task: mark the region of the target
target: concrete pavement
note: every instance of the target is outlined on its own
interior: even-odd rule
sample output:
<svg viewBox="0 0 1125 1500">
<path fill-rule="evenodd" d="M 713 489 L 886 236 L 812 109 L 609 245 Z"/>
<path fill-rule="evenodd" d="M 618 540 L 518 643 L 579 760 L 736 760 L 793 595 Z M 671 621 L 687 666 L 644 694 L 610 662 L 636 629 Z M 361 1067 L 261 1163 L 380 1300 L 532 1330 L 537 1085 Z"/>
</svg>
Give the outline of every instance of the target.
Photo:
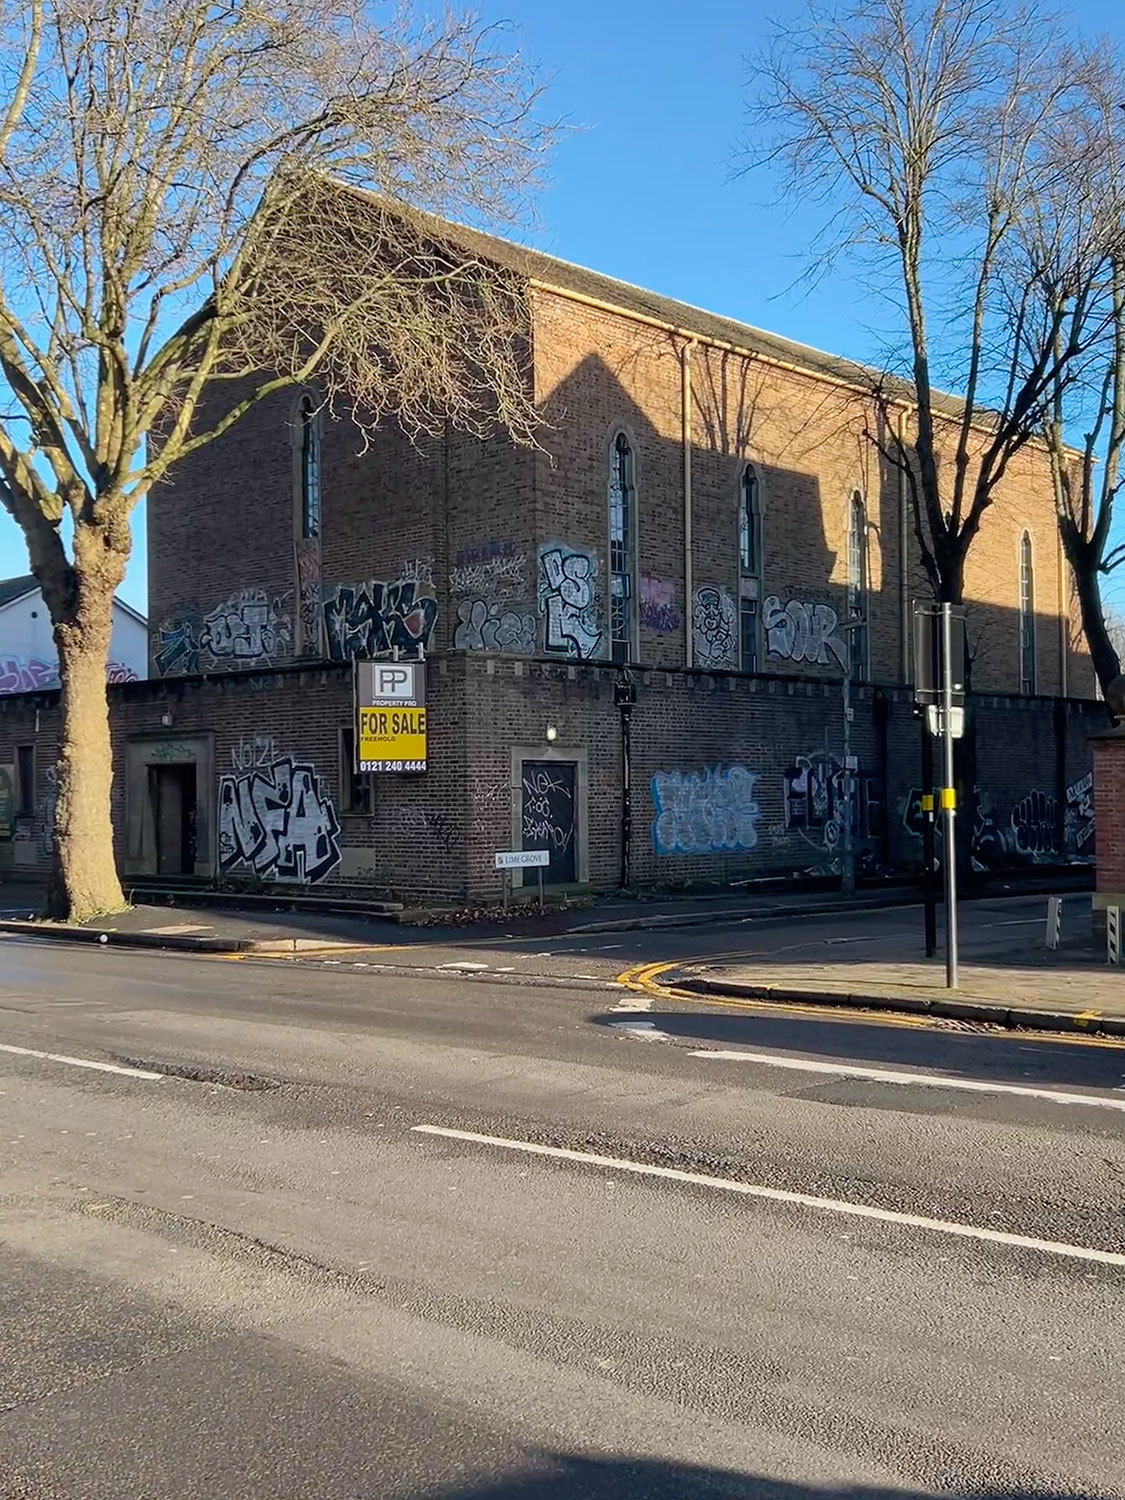
<svg viewBox="0 0 1125 1500">
<path fill-rule="evenodd" d="M 893 1496 L 1125 1496 L 1119 1354 L 1125 1332 L 1120 1203 L 1125 1174 L 1125 1050 L 1073 1041 L 943 1033 L 848 1017 L 718 1013 L 706 1006 L 630 1012 L 638 994 L 435 974 L 56 947 L 0 941 L 0 1270 L 5 1324 L 0 1433 L 9 1493 L 23 1497 L 385 1500 L 715 1494 L 811 1500 Z M 782 1063 L 875 1063 L 898 1080 L 786 1070 Z M 626 1029 L 639 1016 L 670 1038 L 655 1046 Z M 1025 1091 L 962 1090 L 957 1083 L 1005 1081 Z"/>
</svg>

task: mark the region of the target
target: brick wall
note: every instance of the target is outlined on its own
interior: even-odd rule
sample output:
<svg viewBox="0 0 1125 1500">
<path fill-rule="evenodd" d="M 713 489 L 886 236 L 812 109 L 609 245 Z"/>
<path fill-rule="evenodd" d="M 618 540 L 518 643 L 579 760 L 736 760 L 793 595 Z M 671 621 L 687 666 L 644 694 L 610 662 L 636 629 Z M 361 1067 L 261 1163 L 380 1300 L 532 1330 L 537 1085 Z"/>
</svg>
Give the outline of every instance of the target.
<svg viewBox="0 0 1125 1500">
<path fill-rule="evenodd" d="M 1125 730 L 1120 727 L 1095 738 L 1093 742 L 1093 788 L 1098 847 L 1098 863 L 1096 907 L 1111 905 L 1125 906 Z"/>
<path fill-rule="evenodd" d="M 499 849 L 537 846 L 527 836 L 532 777 L 573 778 L 574 879 L 609 888 L 621 878 L 623 817 L 622 714 L 614 699 L 623 672 L 601 664 L 454 653 L 429 659 L 430 770 L 422 776 L 376 776 L 370 811 L 349 811 L 350 770 L 343 762 L 341 735 L 351 722 L 351 672 L 344 664 L 127 684 L 110 690 L 116 773 L 113 796 L 118 860 L 125 877 L 158 871 L 160 800 L 186 773 L 195 809 L 193 874 L 247 883 L 285 873 L 272 845 L 261 856 L 224 844 L 223 797 L 257 774 L 259 792 L 300 822 L 310 868 L 328 848 L 318 879 L 407 895 L 462 895 L 496 888 L 491 857 Z M 719 883 L 758 875 L 838 871 L 844 838 L 842 705 L 838 685 L 800 678 L 654 669 L 632 674 L 637 698 L 631 713 L 631 880 L 640 885 Z M 1092 856 L 1088 732 L 1104 725 L 1104 708 L 1084 703 L 979 695 L 973 705 L 977 759 L 972 783 L 962 787 L 960 829 L 980 867 L 1006 867 Z M 921 854 L 917 799 L 920 732 L 907 689 L 855 689 L 851 747 L 858 763 L 853 840 L 861 870 L 916 868 Z M 46 870 L 58 726 L 57 693 L 0 699 L 0 766 L 16 763 L 18 745 L 34 744 L 37 769 L 32 811 L 0 845 L 0 863 L 23 874 Z M 309 805 L 296 807 L 294 787 Z"/>
<path fill-rule="evenodd" d="M 366 447 L 351 421 L 322 419 L 322 534 L 314 549 L 314 615 L 338 627 L 317 639 L 305 631 L 304 655 L 345 655 L 392 637 L 364 634 L 363 623 L 379 612 L 407 647 L 604 658 L 609 654 L 608 458 L 616 432 L 625 432 L 632 447 L 635 479 L 635 659 L 645 667 L 681 667 L 694 618 L 696 665 L 738 667 L 738 508 L 741 473 L 751 460 L 760 476 L 763 567 L 755 586 L 762 620 L 759 670 L 837 681 L 844 642 L 832 623 L 847 613 L 849 513 L 856 492 L 867 509 L 869 680 L 890 685 L 904 681 L 904 603 L 927 596 L 911 522 L 902 548 L 903 499 L 898 473 L 880 460 L 865 434 L 875 415 L 855 390 L 701 342 L 691 348 L 692 599 L 687 598 L 683 542 L 682 337 L 542 289 L 533 292 L 535 336 L 531 375 L 545 421 L 538 450 L 450 433 L 412 443 L 389 423 Z M 154 668 L 158 675 L 284 665 L 300 646 L 298 392 L 263 402 L 220 439 L 187 460 L 150 500 L 149 539 Z M 1072 591 L 1061 567 L 1047 470 L 1042 455 L 1028 448 L 1013 461 L 969 555 L 966 577 L 976 688 L 989 693 L 1019 690 L 1019 544 L 1025 529 L 1033 543 L 1038 692 L 1062 692 L 1063 618 L 1073 627 Z M 1074 697 L 1093 690 L 1087 656 L 1070 651 L 1066 689 Z M 375 596 L 359 587 L 372 579 L 389 589 Z"/>
</svg>

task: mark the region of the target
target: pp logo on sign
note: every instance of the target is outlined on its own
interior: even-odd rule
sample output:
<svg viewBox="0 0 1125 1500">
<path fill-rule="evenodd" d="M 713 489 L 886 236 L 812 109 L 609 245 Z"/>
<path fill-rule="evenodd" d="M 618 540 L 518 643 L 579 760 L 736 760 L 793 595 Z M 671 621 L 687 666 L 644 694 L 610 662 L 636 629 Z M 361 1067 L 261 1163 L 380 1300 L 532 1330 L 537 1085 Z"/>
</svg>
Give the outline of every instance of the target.
<svg viewBox="0 0 1125 1500">
<path fill-rule="evenodd" d="M 374 672 L 375 686 L 375 696 L 381 700 L 411 700 L 414 695 L 414 673 L 412 667 L 400 665 L 377 665 Z"/>
</svg>

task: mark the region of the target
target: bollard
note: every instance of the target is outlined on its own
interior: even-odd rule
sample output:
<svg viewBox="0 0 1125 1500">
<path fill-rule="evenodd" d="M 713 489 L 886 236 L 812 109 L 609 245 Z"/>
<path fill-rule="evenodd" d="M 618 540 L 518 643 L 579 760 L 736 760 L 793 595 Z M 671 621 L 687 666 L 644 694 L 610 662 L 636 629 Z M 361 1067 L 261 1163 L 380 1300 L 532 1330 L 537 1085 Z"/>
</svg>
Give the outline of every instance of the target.
<svg viewBox="0 0 1125 1500">
<path fill-rule="evenodd" d="M 1046 939 L 1046 947 L 1051 950 L 1056 950 L 1059 946 L 1061 931 L 1062 897 L 1052 896 L 1047 898 Z"/>
<path fill-rule="evenodd" d="M 1108 964 L 1121 965 L 1121 915 L 1120 908 L 1116 906 L 1111 906 L 1106 908 L 1107 960 Z"/>
</svg>

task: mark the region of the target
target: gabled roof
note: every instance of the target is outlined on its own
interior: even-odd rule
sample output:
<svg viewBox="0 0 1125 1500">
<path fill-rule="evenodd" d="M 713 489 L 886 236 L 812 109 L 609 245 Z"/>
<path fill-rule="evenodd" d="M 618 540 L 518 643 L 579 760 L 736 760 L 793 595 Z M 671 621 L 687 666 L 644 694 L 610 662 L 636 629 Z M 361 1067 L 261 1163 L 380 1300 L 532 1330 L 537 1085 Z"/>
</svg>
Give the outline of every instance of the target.
<svg viewBox="0 0 1125 1500">
<path fill-rule="evenodd" d="M 29 574 L 13 578 L 0 580 L 0 609 L 38 590 L 39 586 L 37 581 L 33 575 Z"/>
<path fill-rule="evenodd" d="M 350 184 L 335 183 L 339 189 L 368 200 L 385 211 L 414 222 L 438 242 L 442 240 L 474 256 L 493 263 L 539 285 L 661 323 L 719 345 L 732 345 L 743 351 L 866 391 L 879 387 L 895 402 L 912 405 L 915 395 L 912 382 L 863 363 L 839 356 L 648 290 L 517 243 L 390 200 Z M 934 410 L 950 417 L 960 416 L 964 404 L 958 397 L 935 389 L 932 393 Z M 984 419 L 987 413 L 981 407 L 977 419 Z"/>
<path fill-rule="evenodd" d="M 0 610 L 5 607 L 31 594 L 39 592 L 40 586 L 33 575 L 29 574 L 13 578 L 0 580 Z M 141 624 L 147 626 L 147 620 L 144 615 L 116 595 L 113 604 L 130 615 Z"/>
</svg>

